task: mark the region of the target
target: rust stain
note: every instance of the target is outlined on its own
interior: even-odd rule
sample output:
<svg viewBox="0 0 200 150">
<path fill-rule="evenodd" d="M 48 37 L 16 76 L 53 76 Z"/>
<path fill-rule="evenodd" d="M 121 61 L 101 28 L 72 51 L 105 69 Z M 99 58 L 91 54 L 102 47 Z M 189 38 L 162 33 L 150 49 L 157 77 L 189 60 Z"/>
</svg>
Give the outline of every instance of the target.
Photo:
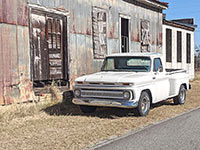
<svg viewBox="0 0 200 150">
<path fill-rule="evenodd" d="M 0 22 L 6 23 L 9 24 L 17 25 L 28 26 L 28 7 L 27 0 L 1 0 L 0 5 Z"/>
<path fill-rule="evenodd" d="M 88 17 L 87 19 L 87 26 L 86 33 L 87 35 L 91 35 L 91 28 L 90 27 Z"/>
<path fill-rule="evenodd" d="M 75 12 L 73 8 L 72 13 L 72 20 L 74 23 L 75 19 Z"/>
<path fill-rule="evenodd" d="M 23 0 L 24 1 L 21 0 L 17 1 L 17 24 L 20 25 L 24 26 L 28 26 L 28 7 L 27 2 L 23 2 L 25 1 Z"/>
<path fill-rule="evenodd" d="M 0 69 L 1 67 L 0 76 L 0 105 L 10 104 L 21 101 L 21 98 L 23 98 L 23 101 L 33 100 L 34 96 L 31 82 L 29 78 L 30 77 L 28 65 L 29 60 L 29 56 L 26 55 L 27 51 L 29 51 L 28 28 L 28 8 L 26 0 L 0 0 L 0 22 L 2 22 L 5 24 L 0 24 Z M 23 27 L 17 28 L 18 25 Z M 20 77 L 19 74 L 19 69 L 20 71 Z"/>
<path fill-rule="evenodd" d="M 134 35 L 135 34 L 131 33 L 131 41 L 134 41 Z"/>
<path fill-rule="evenodd" d="M 162 37 L 163 33 L 161 31 L 159 34 L 159 43 L 157 44 L 162 45 L 162 39 L 163 41 Z"/>
<path fill-rule="evenodd" d="M 138 30 L 136 42 L 140 42 L 140 35 L 139 30 Z"/>
<path fill-rule="evenodd" d="M 1 67 L 0 76 L 0 103 L 1 105 L 4 104 L 4 95 L 3 97 L 4 91 L 4 69 L 2 69 L 3 67 L 3 56 L 2 41 L 2 26 L 0 23 L 0 69 Z"/>
<path fill-rule="evenodd" d="M 2 0 L 0 0 L 0 24 L 3 20 L 2 15 Z"/>
<path fill-rule="evenodd" d="M 3 21 L 4 23 L 15 24 L 16 26 L 17 21 L 17 17 L 16 19 L 17 13 L 17 1 L 13 0 L 2 0 L 3 8 Z"/>
<path fill-rule="evenodd" d="M 76 34 L 76 31 L 75 24 L 73 24 L 73 33 Z"/>
<path fill-rule="evenodd" d="M 114 28 L 115 28 L 114 24 L 113 24 L 110 30 L 109 35 L 110 38 L 114 38 Z"/>
</svg>

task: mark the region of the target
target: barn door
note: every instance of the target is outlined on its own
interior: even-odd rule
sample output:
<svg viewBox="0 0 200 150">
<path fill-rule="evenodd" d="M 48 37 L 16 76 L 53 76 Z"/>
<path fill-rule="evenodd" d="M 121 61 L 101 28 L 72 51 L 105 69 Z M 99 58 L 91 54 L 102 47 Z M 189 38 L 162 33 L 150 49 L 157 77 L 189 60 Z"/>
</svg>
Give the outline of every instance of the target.
<svg viewBox="0 0 200 150">
<path fill-rule="evenodd" d="M 68 67 L 67 60 L 67 50 L 65 30 L 66 30 L 66 18 L 64 17 L 53 15 L 46 14 L 44 13 L 32 12 L 31 17 L 31 23 L 32 37 L 31 41 L 32 53 L 32 67 L 33 81 L 42 81 L 63 80 L 67 80 L 67 65 Z"/>
</svg>

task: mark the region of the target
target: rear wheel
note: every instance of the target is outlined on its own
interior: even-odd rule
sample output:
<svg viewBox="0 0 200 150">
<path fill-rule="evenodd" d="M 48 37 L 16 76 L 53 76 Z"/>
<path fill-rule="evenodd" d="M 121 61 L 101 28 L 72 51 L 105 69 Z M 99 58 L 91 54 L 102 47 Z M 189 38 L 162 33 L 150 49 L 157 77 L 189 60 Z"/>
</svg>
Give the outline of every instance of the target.
<svg viewBox="0 0 200 150">
<path fill-rule="evenodd" d="M 178 105 L 179 103 L 181 105 L 185 103 L 186 97 L 186 90 L 184 85 L 181 85 L 178 96 L 177 96 L 173 98 L 174 104 Z"/>
<path fill-rule="evenodd" d="M 144 93 L 143 91 L 140 97 L 139 104 L 138 102 L 138 106 L 137 109 L 136 107 L 134 111 L 137 116 L 144 116 L 148 115 L 150 108 L 150 97 L 148 93 L 144 91 Z"/>
<path fill-rule="evenodd" d="M 80 105 L 80 108 L 83 113 L 92 113 L 96 111 L 96 107 L 94 106 L 84 106 Z"/>
</svg>

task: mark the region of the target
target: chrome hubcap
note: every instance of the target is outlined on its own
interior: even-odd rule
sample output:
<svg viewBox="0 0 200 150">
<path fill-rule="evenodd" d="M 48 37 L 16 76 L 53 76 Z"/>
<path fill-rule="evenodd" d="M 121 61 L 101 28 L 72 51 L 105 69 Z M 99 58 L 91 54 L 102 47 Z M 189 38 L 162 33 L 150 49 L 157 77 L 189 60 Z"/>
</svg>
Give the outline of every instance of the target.
<svg viewBox="0 0 200 150">
<path fill-rule="evenodd" d="M 149 102 L 149 98 L 148 97 L 144 97 L 142 100 L 141 107 L 143 112 L 146 112 L 147 111 L 149 106 L 148 107 L 150 100 Z"/>
<path fill-rule="evenodd" d="M 181 102 L 184 102 L 185 100 L 185 90 L 183 88 L 180 92 L 179 99 L 180 97 Z"/>
</svg>

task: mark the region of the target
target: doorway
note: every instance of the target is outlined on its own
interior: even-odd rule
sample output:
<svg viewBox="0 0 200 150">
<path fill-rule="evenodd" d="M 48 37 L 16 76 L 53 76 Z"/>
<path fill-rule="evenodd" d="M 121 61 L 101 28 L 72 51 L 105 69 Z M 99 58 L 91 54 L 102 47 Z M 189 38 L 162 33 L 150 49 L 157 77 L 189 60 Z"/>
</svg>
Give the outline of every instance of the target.
<svg viewBox="0 0 200 150">
<path fill-rule="evenodd" d="M 126 53 L 129 52 L 129 19 L 123 18 L 121 18 L 121 51 L 122 53 Z"/>
<path fill-rule="evenodd" d="M 30 22 L 30 29 L 31 35 L 30 41 L 31 49 L 31 65 L 32 79 L 35 87 L 38 87 L 50 84 L 54 81 L 60 83 L 60 85 L 65 86 L 68 84 L 68 60 L 67 37 L 67 17 L 63 15 L 59 15 L 42 11 L 32 9 L 31 11 Z"/>
</svg>

